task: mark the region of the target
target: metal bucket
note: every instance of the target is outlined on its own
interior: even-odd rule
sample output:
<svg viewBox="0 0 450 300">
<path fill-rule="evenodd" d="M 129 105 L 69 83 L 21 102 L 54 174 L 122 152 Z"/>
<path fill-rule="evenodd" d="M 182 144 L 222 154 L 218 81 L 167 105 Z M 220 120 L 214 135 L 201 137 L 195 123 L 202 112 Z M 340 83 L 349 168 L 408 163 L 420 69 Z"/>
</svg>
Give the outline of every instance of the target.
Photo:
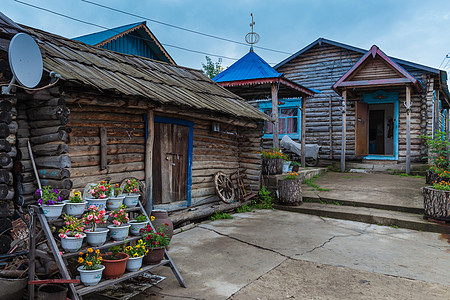
<svg viewBox="0 0 450 300">
<path fill-rule="evenodd" d="M 27 286 L 28 278 L 13 279 L 0 277 L 0 300 L 11 300 L 22 299 L 25 289 Z"/>
<path fill-rule="evenodd" d="M 42 284 L 38 289 L 38 300 L 49 300 L 47 299 L 56 300 L 66 300 L 67 298 L 67 287 L 61 285 L 53 284 Z"/>
</svg>

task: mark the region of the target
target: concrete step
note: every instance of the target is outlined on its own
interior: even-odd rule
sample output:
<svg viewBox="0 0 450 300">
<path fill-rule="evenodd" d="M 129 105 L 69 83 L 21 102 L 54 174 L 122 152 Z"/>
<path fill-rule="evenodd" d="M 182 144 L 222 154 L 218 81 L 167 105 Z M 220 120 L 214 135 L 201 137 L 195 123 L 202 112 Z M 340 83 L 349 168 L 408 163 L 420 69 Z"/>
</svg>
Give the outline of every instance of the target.
<svg viewBox="0 0 450 300">
<path fill-rule="evenodd" d="M 364 207 L 358 207 L 339 205 L 324 204 L 320 203 L 305 202 L 299 206 L 294 206 L 274 205 L 275 209 L 314 215 L 325 217 L 347 220 L 362 222 L 372 224 L 377 224 L 387 226 L 398 227 L 421 231 L 443 233 L 450 234 L 450 225 L 431 222 L 423 219 L 424 215 L 398 211 L 394 211 Z"/>
</svg>

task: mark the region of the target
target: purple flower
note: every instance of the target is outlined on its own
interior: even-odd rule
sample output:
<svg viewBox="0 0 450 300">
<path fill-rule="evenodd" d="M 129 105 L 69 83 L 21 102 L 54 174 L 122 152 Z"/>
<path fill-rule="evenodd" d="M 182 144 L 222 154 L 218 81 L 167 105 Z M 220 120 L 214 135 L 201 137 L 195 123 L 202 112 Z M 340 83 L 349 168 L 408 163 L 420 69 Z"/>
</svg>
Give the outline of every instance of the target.
<svg viewBox="0 0 450 300">
<path fill-rule="evenodd" d="M 58 202 L 61 202 L 62 201 L 62 197 L 60 196 L 58 196 L 57 199 Z"/>
<path fill-rule="evenodd" d="M 35 194 L 39 195 L 41 190 L 39 189 L 37 190 L 36 190 Z"/>
<path fill-rule="evenodd" d="M 56 189 L 53 189 L 53 191 L 56 195 L 57 194 L 60 192 Z"/>
<path fill-rule="evenodd" d="M 54 205 L 55 203 L 56 202 L 52 200 L 48 200 L 46 204 L 49 205 Z"/>
<path fill-rule="evenodd" d="M 38 205 L 41 205 L 43 203 L 43 199 L 38 199 L 37 202 Z"/>
</svg>

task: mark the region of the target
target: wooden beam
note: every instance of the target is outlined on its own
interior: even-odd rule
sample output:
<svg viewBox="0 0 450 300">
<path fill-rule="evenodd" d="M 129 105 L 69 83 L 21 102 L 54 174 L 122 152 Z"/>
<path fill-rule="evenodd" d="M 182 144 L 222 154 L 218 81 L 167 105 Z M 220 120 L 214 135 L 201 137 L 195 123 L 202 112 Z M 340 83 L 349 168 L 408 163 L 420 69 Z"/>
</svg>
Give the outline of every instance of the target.
<svg viewBox="0 0 450 300">
<path fill-rule="evenodd" d="M 341 87 L 370 87 L 380 85 L 388 85 L 403 84 L 410 83 L 412 82 L 408 79 L 404 78 L 392 78 L 388 79 L 381 79 L 369 80 L 351 81 L 347 81 L 343 82 L 338 86 Z"/>
<path fill-rule="evenodd" d="M 341 149 L 341 172 L 345 172 L 345 163 L 346 143 L 346 114 L 347 94 L 347 90 L 344 90 L 342 94 L 343 99 L 343 103 L 342 110 L 343 108 L 342 115 L 342 130 Z"/>
<path fill-rule="evenodd" d="M 273 131 L 273 147 L 275 148 L 279 148 L 279 139 L 278 132 L 279 134 L 278 114 L 278 84 L 276 83 L 272 83 L 271 87 L 272 103 L 272 119 L 274 120 Z"/>
<path fill-rule="evenodd" d="M 100 130 L 100 166 L 101 170 L 103 170 L 107 169 L 107 131 L 105 127 L 101 127 Z"/>
<path fill-rule="evenodd" d="M 329 142 L 330 146 L 329 153 L 329 158 L 332 159 L 333 159 L 333 138 L 332 134 L 333 129 L 332 122 L 332 97 L 330 94 L 329 99 L 329 113 L 328 111 L 329 117 Z"/>
<path fill-rule="evenodd" d="M 153 150 L 154 140 L 154 110 L 147 110 L 147 136 L 145 158 L 145 172 L 146 192 L 145 190 L 146 196 L 145 210 L 149 216 L 152 210 L 152 179 L 153 181 L 152 174 Z"/>
<path fill-rule="evenodd" d="M 306 98 L 304 95 L 301 100 L 301 163 L 302 167 L 306 167 Z"/>
<path fill-rule="evenodd" d="M 410 175 L 411 153 L 411 140 L 410 131 L 411 115 L 410 111 L 411 105 L 411 88 L 408 84 L 406 87 L 406 173 Z"/>
</svg>

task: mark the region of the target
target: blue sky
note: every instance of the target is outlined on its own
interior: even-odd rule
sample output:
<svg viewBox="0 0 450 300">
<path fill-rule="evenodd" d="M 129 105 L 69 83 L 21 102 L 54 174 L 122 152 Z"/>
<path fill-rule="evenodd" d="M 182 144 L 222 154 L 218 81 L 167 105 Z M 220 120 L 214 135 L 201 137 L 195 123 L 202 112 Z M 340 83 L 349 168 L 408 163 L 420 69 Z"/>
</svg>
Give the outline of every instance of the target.
<svg viewBox="0 0 450 300">
<path fill-rule="evenodd" d="M 294 53 L 320 37 L 322 37 L 369 50 L 371 45 L 376 44 L 388 55 L 437 68 L 450 51 L 450 0 L 429 0 L 425 1 L 409 0 L 334 0 L 277 0 L 229 0 L 225 1 L 201 0 L 127 0 L 88 0 L 149 18 L 194 30 L 242 42 L 246 33 L 250 31 L 250 12 L 255 16 L 255 30 L 261 37 L 258 46 Z M 2 7 L 1 11 L 16 22 L 57 34 L 70 38 L 102 30 L 94 26 L 84 24 L 29 7 L 12 0 L 2 0 Z M 147 25 L 162 44 L 179 46 L 190 49 L 233 58 L 239 58 L 246 54 L 249 47 L 192 34 L 148 21 Z M 78 0 L 19 0 L 109 28 L 142 21 L 142 19 L 115 12 Z M 205 55 L 185 51 L 166 46 L 167 50 L 179 65 L 200 69 L 201 63 L 205 61 Z M 260 56 L 273 65 L 283 60 L 290 55 L 258 49 L 254 49 Z M 222 65 L 226 67 L 232 64 L 234 60 L 224 58 Z M 446 59 L 441 69 L 450 60 Z M 213 62 L 218 59 L 212 56 Z M 446 68 L 450 70 L 450 62 Z"/>
</svg>

